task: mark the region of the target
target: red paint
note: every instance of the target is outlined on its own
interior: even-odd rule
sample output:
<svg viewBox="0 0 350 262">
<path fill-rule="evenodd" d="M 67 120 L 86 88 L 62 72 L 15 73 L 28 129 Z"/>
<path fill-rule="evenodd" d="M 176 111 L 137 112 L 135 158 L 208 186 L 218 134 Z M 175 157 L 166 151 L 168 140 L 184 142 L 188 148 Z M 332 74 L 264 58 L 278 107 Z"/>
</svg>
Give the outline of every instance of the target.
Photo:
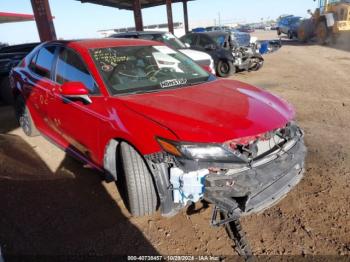
<svg viewBox="0 0 350 262">
<path fill-rule="evenodd" d="M 0 12 L 0 23 L 13 22 L 30 21 L 34 20 L 34 15 L 26 14 L 10 13 L 4 12 Z"/>
<path fill-rule="evenodd" d="M 207 66 L 203 65 L 202 68 L 207 71 L 207 72 L 212 74 L 215 75 L 216 74 L 214 69 L 209 66 Z"/>
<path fill-rule="evenodd" d="M 161 149 L 154 137 L 161 137 L 173 140 L 203 143 L 221 143 L 240 138 L 259 135 L 277 128 L 282 127 L 294 117 L 294 110 L 284 101 L 265 91 L 241 82 L 229 80 L 218 80 L 190 87 L 162 91 L 155 93 L 111 97 L 108 92 L 88 52 L 89 48 L 136 45 L 151 45 L 155 42 L 140 40 L 103 39 L 105 40 L 89 40 L 64 43 L 77 51 L 82 57 L 98 84 L 102 95 L 90 96 L 92 103 L 87 105 L 81 102 L 63 103 L 61 93 L 63 86 L 46 79 L 39 78 L 29 71 L 26 66 L 35 50 L 29 55 L 21 66 L 14 69 L 12 76 L 16 87 L 21 86 L 21 92 L 25 97 L 29 108 L 38 129 L 68 151 L 73 152 L 98 167 L 102 169 L 105 147 L 111 139 L 119 139 L 127 141 L 136 147 L 138 151 L 144 155 L 157 152 Z"/>
<path fill-rule="evenodd" d="M 61 89 L 60 91 L 62 95 L 68 95 L 66 96 L 73 95 L 88 95 L 89 93 L 87 89 L 85 87 L 81 82 L 66 82 L 68 83 L 64 83 L 61 87 Z"/>
</svg>

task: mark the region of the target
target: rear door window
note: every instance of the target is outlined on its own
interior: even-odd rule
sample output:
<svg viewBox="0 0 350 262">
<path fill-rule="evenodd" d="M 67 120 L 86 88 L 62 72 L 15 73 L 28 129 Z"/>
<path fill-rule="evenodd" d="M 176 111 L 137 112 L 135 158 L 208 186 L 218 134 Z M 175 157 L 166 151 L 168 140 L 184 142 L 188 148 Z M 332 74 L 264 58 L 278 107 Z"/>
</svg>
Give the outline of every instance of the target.
<svg viewBox="0 0 350 262">
<path fill-rule="evenodd" d="M 99 94 L 99 91 L 94 79 L 88 70 L 87 67 L 79 55 L 72 50 L 67 48 L 62 48 L 59 53 L 56 68 L 56 80 L 59 84 L 63 84 L 66 82 L 82 82 L 86 87 L 89 91 L 90 94 Z"/>
<path fill-rule="evenodd" d="M 205 46 L 209 45 L 213 44 L 213 42 L 209 37 L 205 35 L 201 35 L 199 39 L 199 46 L 203 47 L 207 47 Z"/>
<path fill-rule="evenodd" d="M 56 48 L 55 46 L 47 46 L 49 47 L 44 47 L 40 49 L 36 57 L 36 59 L 34 58 L 30 66 L 31 70 L 33 71 L 40 76 L 51 79 L 51 71 L 54 59 Z"/>
</svg>

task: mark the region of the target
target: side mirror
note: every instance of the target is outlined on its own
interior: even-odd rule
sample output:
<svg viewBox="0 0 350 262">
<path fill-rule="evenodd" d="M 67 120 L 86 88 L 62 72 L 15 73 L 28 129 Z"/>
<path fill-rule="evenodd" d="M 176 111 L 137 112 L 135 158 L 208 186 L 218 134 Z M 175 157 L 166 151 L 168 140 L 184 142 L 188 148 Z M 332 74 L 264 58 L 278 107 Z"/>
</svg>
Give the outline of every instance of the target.
<svg viewBox="0 0 350 262">
<path fill-rule="evenodd" d="M 88 90 L 83 83 L 79 82 L 65 82 L 61 87 L 61 92 L 60 92 L 63 97 L 64 98 L 73 101 L 81 101 L 85 104 L 91 104 L 92 102 L 89 96 L 88 97 L 89 92 Z"/>
<path fill-rule="evenodd" d="M 216 48 L 214 44 L 209 44 L 204 47 L 206 50 L 215 50 Z"/>
</svg>

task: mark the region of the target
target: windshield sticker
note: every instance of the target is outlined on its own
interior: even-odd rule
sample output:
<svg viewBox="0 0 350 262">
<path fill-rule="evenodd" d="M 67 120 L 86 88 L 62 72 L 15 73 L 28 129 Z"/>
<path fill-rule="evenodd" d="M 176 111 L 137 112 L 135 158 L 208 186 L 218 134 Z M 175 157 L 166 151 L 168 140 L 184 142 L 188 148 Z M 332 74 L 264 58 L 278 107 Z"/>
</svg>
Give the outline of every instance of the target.
<svg viewBox="0 0 350 262">
<path fill-rule="evenodd" d="M 117 66 L 119 63 L 128 61 L 128 56 L 119 56 L 115 53 L 117 52 L 113 52 L 108 49 L 103 49 L 105 50 L 99 49 L 95 50 L 94 50 L 92 54 L 95 60 L 99 62 L 105 66 L 105 65 L 109 65 L 113 67 Z"/>
<path fill-rule="evenodd" d="M 160 84 L 161 88 L 168 88 L 176 86 L 186 85 L 187 83 L 187 79 L 183 78 L 179 79 L 174 79 L 162 81 Z"/>
<path fill-rule="evenodd" d="M 176 51 L 175 51 L 170 48 L 166 46 L 154 46 L 155 49 L 164 54 L 176 54 Z"/>
</svg>

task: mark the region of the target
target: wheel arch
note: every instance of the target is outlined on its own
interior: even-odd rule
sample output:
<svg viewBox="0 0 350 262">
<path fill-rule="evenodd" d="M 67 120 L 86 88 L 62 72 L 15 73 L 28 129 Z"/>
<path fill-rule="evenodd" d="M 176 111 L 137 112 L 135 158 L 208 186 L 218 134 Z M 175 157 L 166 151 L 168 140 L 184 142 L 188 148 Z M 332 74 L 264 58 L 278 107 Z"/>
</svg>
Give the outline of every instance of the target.
<svg viewBox="0 0 350 262">
<path fill-rule="evenodd" d="M 148 170 L 152 180 L 153 184 L 157 197 L 157 210 L 160 206 L 160 202 L 159 189 L 157 185 L 155 175 L 150 166 L 148 160 L 147 162 L 144 156 L 138 149 L 138 148 L 129 141 L 123 138 L 116 137 L 109 140 L 105 148 L 104 158 L 103 165 L 107 182 L 114 182 L 118 181 L 118 177 L 121 178 L 122 173 L 120 169 L 122 167 L 117 165 L 120 164 L 121 166 L 121 153 L 120 147 L 122 143 L 125 143 L 132 147 L 137 152 L 144 162 Z"/>
<path fill-rule="evenodd" d="M 137 147 L 137 146 L 132 143 L 128 140 L 124 138 L 118 137 L 114 137 L 109 140 L 106 145 L 104 150 L 103 165 L 107 178 L 110 178 L 107 180 L 117 181 L 118 179 L 118 168 L 117 164 L 119 160 L 120 156 L 118 151 L 121 144 L 125 143 L 134 148 L 144 161 L 150 172 L 153 177 L 154 175 L 152 171 L 151 173 L 151 169 L 148 164 L 149 163 L 145 160 L 144 156 Z M 154 180 L 154 177 L 151 178 Z"/>
<path fill-rule="evenodd" d="M 235 59 L 235 58 L 232 53 L 233 52 L 231 52 L 227 50 L 221 50 L 219 53 L 218 59 L 219 61 L 230 62 L 234 63 Z"/>
</svg>

